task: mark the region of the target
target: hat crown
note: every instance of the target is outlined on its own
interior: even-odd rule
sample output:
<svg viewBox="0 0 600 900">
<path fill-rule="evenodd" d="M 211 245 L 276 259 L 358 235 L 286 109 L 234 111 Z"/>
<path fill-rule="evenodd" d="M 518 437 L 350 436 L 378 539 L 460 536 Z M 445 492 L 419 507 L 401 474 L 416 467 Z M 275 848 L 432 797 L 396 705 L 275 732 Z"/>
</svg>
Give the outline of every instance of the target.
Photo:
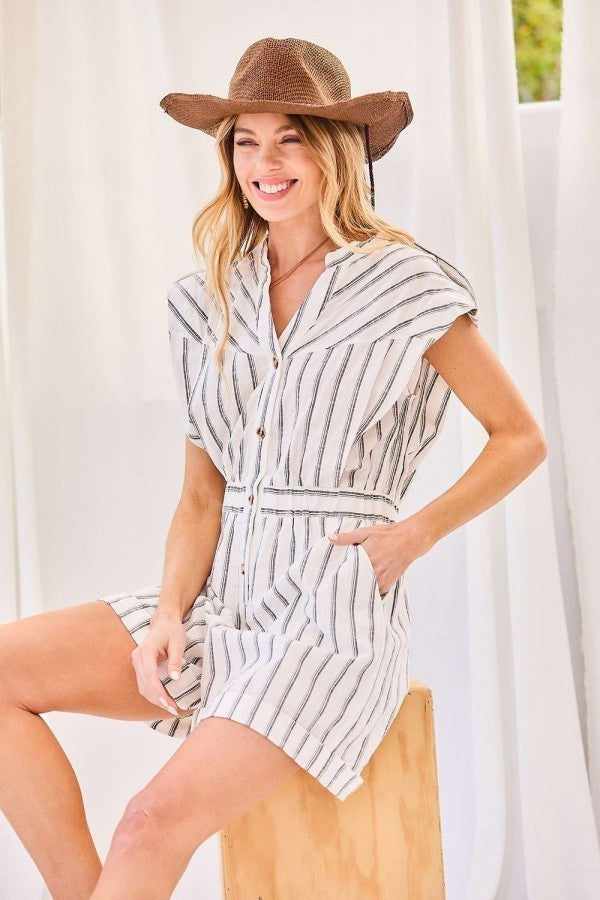
<svg viewBox="0 0 600 900">
<path fill-rule="evenodd" d="M 329 50 L 311 42 L 295 38 L 279 38 L 267 37 L 255 42 L 248 47 L 240 59 L 229 84 L 228 100 L 275 101 L 289 103 L 325 105 L 351 99 L 351 84 L 349 76 L 341 61 Z"/>
<path fill-rule="evenodd" d="M 352 97 L 350 77 L 345 67 L 335 54 L 321 46 L 303 39 L 266 37 L 252 43 L 239 59 L 229 84 L 227 98 L 212 94 L 173 92 L 165 95 L 160 102 L 161 108 L 178 122 L 216 137 L 223 119 L 246 113 L 265 112 L 312 116 L 358 126 L 364 134 L 365 160 L 369 165 L 386 154 L 394 144 L 400 132 L 412 121 L 413 113 L 408 94 L 404 91 L 380 91 Z"/>
</svg>

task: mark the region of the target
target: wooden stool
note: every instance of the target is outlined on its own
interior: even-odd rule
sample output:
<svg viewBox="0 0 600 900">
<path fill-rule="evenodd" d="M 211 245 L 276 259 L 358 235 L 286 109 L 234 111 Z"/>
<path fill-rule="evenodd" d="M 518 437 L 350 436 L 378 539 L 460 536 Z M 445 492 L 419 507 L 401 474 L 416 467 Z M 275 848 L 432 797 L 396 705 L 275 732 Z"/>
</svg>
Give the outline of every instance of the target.
<svg viewBox="0 0 600 900">
<path fill-rule="evenodd" d="M 314 777 L 303 771 L 294 774 L 270 795 L 220 834 L 225 900 L 444 900 L 445 896 L 432 697 L 429 687 L 411 680 L 409 691 L 388 733 L 362 772 L 365 783 L 342 802 L 329 793 Z"/>
</svg>

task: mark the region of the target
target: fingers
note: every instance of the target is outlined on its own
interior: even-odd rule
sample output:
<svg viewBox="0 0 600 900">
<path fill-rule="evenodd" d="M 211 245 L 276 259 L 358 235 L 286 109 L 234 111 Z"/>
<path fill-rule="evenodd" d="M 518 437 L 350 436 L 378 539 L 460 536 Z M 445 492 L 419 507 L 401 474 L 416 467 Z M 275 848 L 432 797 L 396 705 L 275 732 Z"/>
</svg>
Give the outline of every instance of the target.
<svg viewBox="0 0 600 900">
<path fill-rule="evenodd" d="M 179 711 L 171 697 L 163 686 L 158 673 L 158 650 L 151 645 L 145 644 L 135 648 L 131 654 L 140 693 L 151 702 L 164 708 L 176 716 L 185 714 L 185 711 Z"/>
<path fill-rule="evenodd" d="M 167 668 L 170 677 L 175 680 L 179 678 L 183 659 L 183 641 L 174 636 L 169 639 L 168 650 L 168 664 Z"/>
</svg>

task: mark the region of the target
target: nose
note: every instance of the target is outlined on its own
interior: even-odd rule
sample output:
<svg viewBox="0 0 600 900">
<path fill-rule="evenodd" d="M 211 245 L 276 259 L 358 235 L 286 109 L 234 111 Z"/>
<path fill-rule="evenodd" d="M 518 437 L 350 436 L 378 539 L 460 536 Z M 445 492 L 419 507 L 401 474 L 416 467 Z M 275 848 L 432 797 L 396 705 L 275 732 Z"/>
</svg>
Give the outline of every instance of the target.
<svg viewBox="0 0 600 900">
<path fill-rule="evenodd" d="M 273 166 L 274 170 L 271 174 L 276 174 L 279 167 L 278 162 L 280 156 L 280 152 L 277 147 L 266 146 L 261 149 L 259 149 L 257 158 L 258 162 L 257 167 L 259 172 L 266 176 L 270 171 L 270 167 Z"/>
</svg>

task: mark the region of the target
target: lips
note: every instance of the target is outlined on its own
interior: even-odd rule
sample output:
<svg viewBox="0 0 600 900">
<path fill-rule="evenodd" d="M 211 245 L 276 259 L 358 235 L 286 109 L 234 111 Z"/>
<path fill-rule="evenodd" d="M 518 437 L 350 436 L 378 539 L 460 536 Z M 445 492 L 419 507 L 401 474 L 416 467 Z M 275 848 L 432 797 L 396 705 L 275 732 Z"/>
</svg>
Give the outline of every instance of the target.
<svg viewBox="0 0 600 900">
<path fill-rule="evenodd" d="M 284 182 L 282 181 L 289 181 L 290 183 L 286 189 L 275 192 L 263 192 L 260 188 L 257 182 L 253 181 L 252 184 L 256 193 L 260 198 L 268 201 L 275 200 L 285 197 L 293 188 L 299 179 L 284 179 L 277 182 L 273 182 L 273 184 L 277 183 L 279 184 Z"/>
</svg>

